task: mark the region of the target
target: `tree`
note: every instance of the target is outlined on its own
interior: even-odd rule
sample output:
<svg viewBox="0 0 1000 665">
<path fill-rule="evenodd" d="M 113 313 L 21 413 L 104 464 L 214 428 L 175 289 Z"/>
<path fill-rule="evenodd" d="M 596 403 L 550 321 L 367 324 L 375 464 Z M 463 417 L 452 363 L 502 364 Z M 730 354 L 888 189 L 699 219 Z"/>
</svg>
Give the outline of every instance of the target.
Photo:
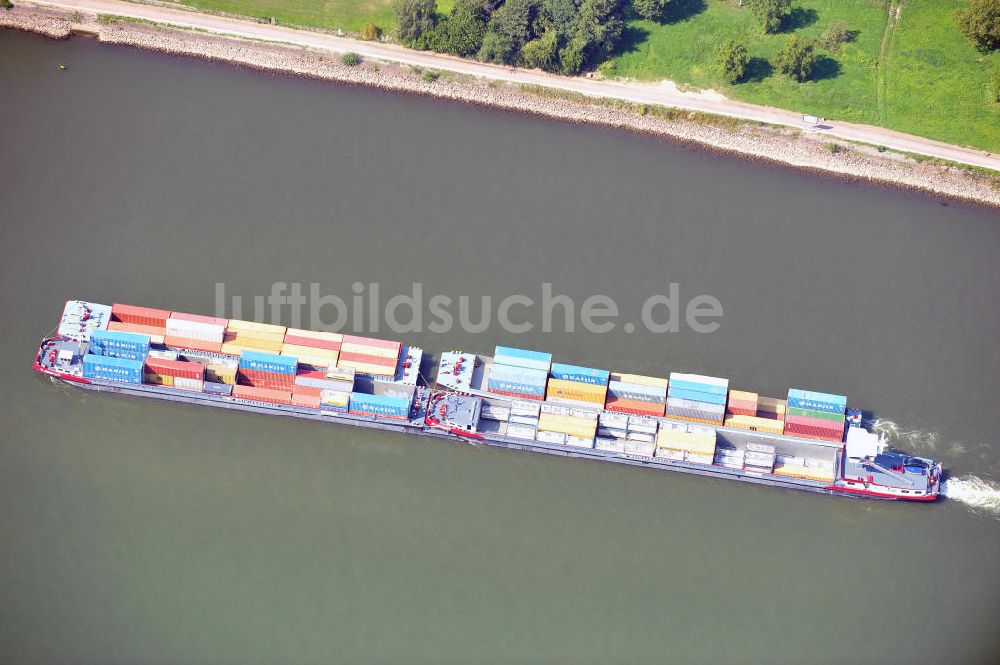
<svg viewBox="0 0 1000 665">
<path fill-rule="evenodd" d="M 531 68 L 538 68 L 548 71 L 554 71 L 558 63 L 558 34 L 555 29 L 549 29 L 539 38 L 528 42 L 521 48 L 521 56 L 524 66 Z"/>
<path fill-rule="evenodd" d="M 574 37 L 559 51 L 560 61 L 560 69 L 563 74 L 575 74 L 581 71 L 586 61 L 585 52 L 589 45 L 589 41 L 586 38 Z"/>
<path fill-rule="evenodd" d="M 421 39 L 424 35 L 432 32 L 435 26 L 436 20 L 435 12 L 436 8 L 435 0 L 393 0 L 393 11 L 399 37 L 404 45 L 422 47 Z"/>
<path fill-rule="evenodd" d="M 670 0 L 631 0 L 632 7 L 636 14 L 641 18 L 652 21 L 656 21 L 662 18 L 665 10 Z"/>
<path fill-rule="evenodd" d="M 765 33 L 771 34 L 778 32 L 781 28 L 784 22 L 791 15 L 791 0 L 753 0 L 752 8 L 754 13 L 758 18 L 761 23 Z"/>
<path fill-rule="evenodd" d="M 719 49 L 718 55 L 721 72 L 724 79 L 730 84 L 735 83 L 744 77 L 750 58 L 746 46 L 733 40 L 730 40 L 723 43 Z"/>
<path fill-rule="evenodd" d="M 445 42 L 447 52 L 461 56 L 467 56 L 477 53 L 481 48 L 490 16 L 491 7 L 487 0 L 458 0 L 451 10 L 447 20 Z"/>
<path fill-rule="evenodd" d="M 624 25 L 618 0 L 582 0 L 572 26 L 574 38 L 586 41 L 587 45 L 583 50 L 584 64 L 594 60 L 603 60 L 613 52 L 620 39 Z"/>
<path fill-rule="evenodd" d="M 823 46 L 832 52 L 837 52 L 842 44 L 851 40 L 851 34 L 845 21 L 837 20 L 828 25 L 820 40 Z"/>
<path fill-rule="evenodd" d="M 544 11 L 552 20 L 556 28 L 563 34 L 568 33 L 573 20 L 576 17 L 577 7 L 573 0 L 543 0 L 542 6 Z"/>
<path fill-rule="evenodd" d="M 990 51 L 1000 48 L 1000 0 L 972 0 L 967 7 L 956 12 L 957 23 L 963 35 L 972 41 L 981 51 Z"/>
<path fill-rule="evenodd" d="M 506 0 L 502 6 L 494 12 L 490 20 L 488 28 L 490 32 L 495 33 L 503 37 L 511 43 L 513 51 L 517 52 L 528 41 L 532 38 L 531 27 L 537 8 L 536 0 Z"/>
<path fill-rule="evenodd" d="M 370 41 L 378 39 L 381 33 L 380 29 L 372 22 L 368 22 L 361 28 L 361 35 L 362 39 Z"/>
<path fill-rule="evenodd" d="M 512 59 L 515 51 L 513 42 L 507 36 L 494 32 L 487 32 L 484 37 L 483 41 L 477 56 L 480 61 L 501 64 L 509 63 Z"/>
<path fill-rule="evenodd" d="M 780 71 L 799 82 L 803 82 L 809 79 L 815 65 L 816 58 L 813 45 L 794 34 L 788 41 L 785 46 L 775 59 L 775 63 Z"/>
</svg>

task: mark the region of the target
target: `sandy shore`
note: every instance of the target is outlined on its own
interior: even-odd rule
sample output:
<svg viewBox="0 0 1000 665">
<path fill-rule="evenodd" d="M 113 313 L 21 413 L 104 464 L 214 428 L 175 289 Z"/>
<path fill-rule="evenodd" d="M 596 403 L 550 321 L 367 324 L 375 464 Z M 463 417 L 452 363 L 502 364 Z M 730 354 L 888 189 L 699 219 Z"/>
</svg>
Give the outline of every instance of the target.
<svg viewBox="0 0 1000 665">
<path fill-rule="evenodd" d="M 561 93 L 524 89 L 508 84 L 445 73 L 431 82 L 409 67 L 368 61 L 354 67 L 343 65 L 335 54 L 296 47 L 207 34 L 189 30 L 120 21 L 100 23 L 95 16 L 74 16 L 54 10 L 16 7 L 8 11 L 0 10 L 0 27 L 11 27 L 62 39 L 73 32 L 95 33 L 101 42 L 217 60 L 271 72 L 285 73 L 400 92 L 415 93 L 574 122 L 607 126 L 664 138 L 687 141 L 748 158 L 828 173 L 860 181 L 920 190 L 954 198 L 1000 207 L 1000 177 L 928 160 L 916 160 L 891 151 L 879 153 L 874 147 L 846 143 L 794 130 L 624 103 L 606 103 Z M 841 147 L 832 151 L 833 142 Z"/>
</svg>

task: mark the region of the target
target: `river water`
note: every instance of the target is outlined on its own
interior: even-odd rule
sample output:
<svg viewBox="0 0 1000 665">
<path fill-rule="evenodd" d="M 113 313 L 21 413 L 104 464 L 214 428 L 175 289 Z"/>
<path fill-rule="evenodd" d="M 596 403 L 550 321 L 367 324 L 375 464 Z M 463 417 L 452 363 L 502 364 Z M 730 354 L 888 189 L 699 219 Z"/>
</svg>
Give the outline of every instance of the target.
<svg viewBox="0 0 1000 665">
<path fill-rule="evenodd" d="M 427 295 L 539 295 L 543 282 L 579 301 L 595 293 L 613 297 L 624 321 L 636 320 L 644 299 L 678 284 L 682 301 L 708 293 L 725 308 L 716 333 L 627 331 L 507 333 L 494 322 L 484 331 L 410 332 L 405 339 L 432 349 L 490 350 L 498 342 L 548 350 L 564 361 L 662 375 L 675 368 L 731 377 L 733 386 L 781 396 L 790 384 L 842 393 L 874 412 L 900 445 L 942 458 L 954 478 L 980 478 L 979 502 L 1000 480 L 997 422 L 1000 366 L 1000 216 L 992 210 L 764 166 L 645 138 L 416 98 L 280 77 L 76 40 L 60 42 L 0 31 L 0 400 L 0 661 L 11 663 L 988 663 L 1000 657 L 1000 522 L 996 513 L 952 499 L 931 506 L 886 504 L 825 497 L 236 413 L 91 394 L 55 386 L 30 372 L 32 351 L 70 297 L 212 313 L 219 282 L 229 295 L 267 295 L 273 282 L 317 283 L 323 293 L 349 298 L 353 282 L 378 283 L 383 299 L 421 282 Z"/>
</svg>

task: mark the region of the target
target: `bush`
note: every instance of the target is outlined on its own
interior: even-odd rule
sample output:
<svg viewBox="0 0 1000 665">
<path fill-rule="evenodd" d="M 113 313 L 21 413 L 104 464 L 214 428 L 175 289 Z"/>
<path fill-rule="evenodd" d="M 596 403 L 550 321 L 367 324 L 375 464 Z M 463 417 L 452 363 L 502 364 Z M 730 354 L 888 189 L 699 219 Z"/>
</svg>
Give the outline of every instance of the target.
<svg viewBox="0 0 1000 665">
<path fill-rule="evenodd" d="M 358 54 L 353 52 L 349 52 L 343 54 L 340 58 L 341 63 L 347 66 L 351 66 L 351 67 L 359 65 L 362 61 L 361 56 Z"/>
<path fill-rule="evenodd" d="M 956 12 L 956 20 L 963 35 L 969 39 L 982 51 L 990 51 L 1000 48 L 1000 0 L 972 0 L 967 7 Z"/>
<path fill-rule="evenodd" d="M 635 12 L 640 18 L 652 21 L 656 21 L 662 18 L 667 5 L 670 0 L 631 0 L 632 7 Z"/>
<path fill-rule="evenodd" d="M 361 28 L 361 36 L 364 40 L 373 41 L 378 39 L 381 34 L 381 29 L 372 22 L 368 22 Z"/>
<path fill-rule="evenodd" d="M 750 59 L 746 46 L 733 40 L 730 40 L 723 43 L 719 49 L 718 55 L 721 74 L 725 81 L 731 84 L 741 80 L 744 76 Z"/>
<path fill-rule="evenodd" d="M 13 8 L 13 4 L 8 0 L 0 0 L 0 7 L 1 7 L 6 10 L 10 10 Z"/>
<path fill-rule="evenodd" d="M 832 52 L 838 51 L 841 45 L 851 40 L 851 34 L 845 21 L 838 20 L 831 23 L 824 32 L 820 40 L 823 46 Z"/>
<path fill-rule="evenodd" d="M 440 73 L 430 70 L 428 70 L 423 73 L 422 78 L 425 82 L 431 83 L 435 81 L 440 77 Z"/>
<path fill-rule="evenodd" d="M 774 60 L 778 70 L 799 82 L 803 82 L 809 79 L 812 74 L 816 59 L 813 45 L 794 34 Z"/>
<path fill-rule="evenodd" d="M 763 28 L 765 33 L 770 34 L 779 32 L 786 19 L 791 15 L 791 0 L 753 0 L 752 8 L 754 13 L 758 18 Z"/>
</svg>

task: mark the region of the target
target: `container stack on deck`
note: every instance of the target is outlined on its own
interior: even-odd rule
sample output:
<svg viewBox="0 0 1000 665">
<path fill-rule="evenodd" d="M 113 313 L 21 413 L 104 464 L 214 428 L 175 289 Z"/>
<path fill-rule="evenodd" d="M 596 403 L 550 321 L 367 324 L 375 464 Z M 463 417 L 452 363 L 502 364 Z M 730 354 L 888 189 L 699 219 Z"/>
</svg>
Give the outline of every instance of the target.
<svg viewBox="0 0 1000 665">
<path fill-rule="evenodd" d="M 564 405 L 595 409 L 602 409 L 605 404 L 610 373 L 604 370 L 557 363 L 552 363 L 549 375 L 545 400 Z"/>
<path fill-rule="evenodd" d="M 312 408 L 343 412 L 348 410 L 350 395 L 354 388 L 354 370 L 341 370 L 334 367 L 327 369 L 314 369 L 299 365 L 294 381 L 294 386 L 292 392 L 293 403 L 302 406 L 308 406 Z"/>
<path fill-rule="evenodd" d="M 238 356 L 244 351 L 257 351 L 278 355 L 281 351 L 285 330 L 284 326 L 278 326 L 231 319 L 226 323 L 223 342 L 220 351 L 224 354 Z"/>
<path fill-rule="evenodd" d="M 401 342 L 348 335 L 343 335 L 336 367 L 343 369 L 352 369 L 359 373 L 394 378 L 401 349 Z"/>
<path fill-rule="evenodd" d="M 723 425 L 728 391 L 728 379 L 672 372 L 669 379 L 666 409 L 666 417 L 716 425 Z"/>
<path fill-rule="evenodd" d="M 659 430 L 656 441 L 656 456 L 679 461 L 685 461 L 706 464 L 713 464 L 716 450 L 716 433 L 713 429 L 692 424 L 664 423 Z"/>
<path fill-rule="evenodd" d="M 166 323 L 170 315 L 170 311 L 127 305 L 117 303 L 112 306 L 111 313 L 111 320 L 108 324 L 108 331 L 139 333 L 149 335 L 152 343 L 163 344 L 166 334 Z"/>
<path fill-rule="evenodd" d="M 528 350 L 497 346 L 494 353 L 493 363 L 487 382 L 487 390 L 493 393 L 528 400 L 543 400 L 546 393 L 546 387 L 552 359 L 551 354 Z"/>
<path fill-rule="evenodd" d="M 142 383 L 143 375 L 143 361 L 117 357 L 92 354 L 86 354 L 83 358 L 83 377 L 88 378 L 102 379 L 129 383 Z"/>
<path fill-rule="evenodd" d="M 540 414 L 538 418 L 536 440 L 548 443 L 556 443 L 569 445 L 582 448 L 593 448 L 595 435 L 598 425 L 598 415 L 596 411 L 576 408 L 559 404 L 543 403 L 540 407 Z"/>
<path fill-rule="evenodd" d="M 146 358 L 144 370 L 144 381 L 149 384 L 160 385 L 183 390 L 204 391 L 205 365 L 195 362 L 190 362 L 152 357 Z"/>
<path fill-rule="evenodd" d="M 175 312 L 172 312 L 166 322 L 164 344 L 168 347 L 197 350 L 215 353 L 220 353 L 224 338 L 227 323 L 226 319 Z"/>
<path fill-rule="evenodd" d="M 283 393 L 282 395 L 266 394 L 271 397 L 280 398 L 283 403 L 290 403 L 292 391 L 297 370 L 297 363 L 295 359 L 275 354 L 247 350 L 240 354 L 238 380 L 239 386 L 244 386 Z"/>
<path fill-rule="evenodd" d="M 336 366 L 343 340 L 343 335 L 336 333 L 319 332 L 302 329 L 288 328 L 284 336 L 280 354 L 297 358 L 299 363 L 323 368 Z"/>
<path fill-rule="evenodd" d="M 783 417 L 763 417 L 760 411 L 761 397 L 756 393 L 742 391 L 730 390 L 726 411 L 725 426 L 742 429 L 778 434 L 782 434 L 784 426 Z M 772 416 L 777 416 L 776 411 Z"/>
<path fill-rule="evenodd" d="M 788 393 L 784 430 L 785 434 L 834 442 L 840 442 L 844 440 L 846 400 L 844 396 L 791 388 Z"/>
<path fill-rule="evenodd" d="M 354 392 L 350 394 L 349 409 L 351 414 L 393 418 L 391 419 L 404 420 L 408 419 L 411 405 L 409 401 L 404 398 L 386 395 L 379 395 L 364 393 Z"/>
<path fill-rule="evenodd" d="M 659 425 L 659 421 L 651 417 L 636 415 L 629 415 L 628 420 L 624 450 L 626 454 L 648 457 L 654 457 L 656 446 L 656 438 Z"/>
<path fill-rule="evenodd" d="M 607 410 L 619 413 L 655 417 L 662 417 L 665 412 L 668 382 L 666 378 L 653 377 L 620 373 L 612 373 L 609 378 L 606 406 Z"/>
<path fill-rule="evenodd" d="M 508 436 L 521 439 L 534 440 L 537 434 L 541 404 L 534 400 L 515 399 L 511 402 L 510 413 L 506 430 Z"/>
<path fill-rule="evenodd" d="M 102 330 L 93 332 L 90 339 L 90 353 L 96 355 L 115 357 L 141 361 L 148 355 L 150 348 L 150 336 L 142 334 Z"/>
</svg>

